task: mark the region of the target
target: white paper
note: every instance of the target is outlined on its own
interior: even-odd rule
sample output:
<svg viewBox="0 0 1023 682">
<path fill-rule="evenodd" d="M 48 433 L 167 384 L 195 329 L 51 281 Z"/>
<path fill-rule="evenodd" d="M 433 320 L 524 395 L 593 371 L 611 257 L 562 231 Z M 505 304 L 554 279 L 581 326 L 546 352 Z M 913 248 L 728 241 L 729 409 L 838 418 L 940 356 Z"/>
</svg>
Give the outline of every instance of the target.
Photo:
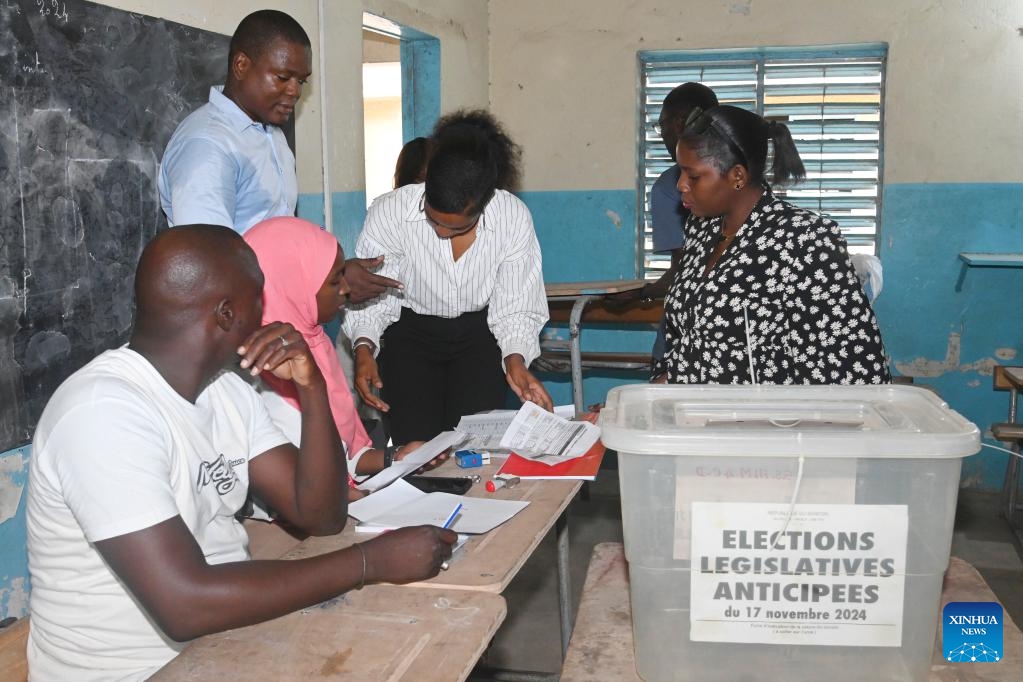
<svg viewBox="0 0 1023 682">
<path fill-rule="evenodd" d="M 502 444 L 505 434 L 522 410 L 493 410 L 482 414 L 469 414 L 462 417 L 455 428 L 458 433 L 467 435 L 465 439 L 458 445 L 459 449 L 498 451 L 506 452 L 515 449 Z M 556 405 L 553 414 L 567 420 L 575 416 L 575 407 L 571 405 Z M 534 458 L 537 451 L 523 449 L 521 455 Z M 543 462 L 547 464 L 556 464 L 566 460 L 566 456 Z M 529 411 L 533 409 L 524 406 L 523 409 Z"/>
<path fill-rule="evenodd" d="M 513 410 L 496 410 L 488 413 L 463 416 L 456 427 L 456 431 L 467 435 L 461 446 L 464 448 L 478 450 L 500 450 L 502 438 L 513 420 L 517 412 Z"/>
<path fill-rule="evenodd" d="M 534 403 L 526 402 L 518 412 L 502 438 L 501 446 L 513 450 L 519 455 L 536 458 L 541 454 L 546 457 L 537 460 L 550 464 L 581 456 L 591 448 L 599 436 L 600 432 L 598 427 L 586 421 L 570 421 L 545 410 Z"/>
<path fill-rule="evenodd" d="M 459 446 L 464 439 L 464 435 L 454 431 L 442 433 L 430 441 L 408 454 L 401 461 L 396 461 L 379 473 L 360 483 L 357 487 L 362 490 L 373 492 L 387 486 L 393 482 L 415 471 L 448 449 Z"/>
<path fill-rule="evenodd" d="M 468 497 L 437 492 L 425 493 L 403 480 L 397 480 L 390 485 L 349 505 L 349 515 L 361 522 L 357 531 L 371 532 L 417 525 L 431 525 L 442 526 L 456 505 L 463 504 L 450 528 L 456 532 L 473 534 L 485 533 L 503 523 L 528 506 L 529 502 Z"/>
<path fill-rule="evenodd" d="M 789 504 L 693 502 L 692 567 L 690 574 L 690 640 L 695 641 L 831 646 L 901 647 L 908 527 L 907 505 L 797 504 L 789 519 Z"/>
</svg>

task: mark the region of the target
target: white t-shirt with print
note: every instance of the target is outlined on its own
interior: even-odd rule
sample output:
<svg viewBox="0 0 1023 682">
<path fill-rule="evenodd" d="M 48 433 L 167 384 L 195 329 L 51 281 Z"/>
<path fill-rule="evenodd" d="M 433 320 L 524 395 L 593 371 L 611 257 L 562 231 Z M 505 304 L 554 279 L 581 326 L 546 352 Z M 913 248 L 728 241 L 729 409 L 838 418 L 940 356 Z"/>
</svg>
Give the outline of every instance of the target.
<svg viewBox="0 0 1023 682">
<path fill-rule="evenodd" d="M 174 643 L 160 631 L 95 550 L 94 542 L 144 529 L 180 515 L 211 564 L 248 559 L 247 535 L 234 516 L 246 501 L 249 460 L 288 441 L 268 416 L 262 401 L 250 386 L 230 372 L 221 373 L 192 404 L 176 393 L 145 358 L 126 347 L 103 353 L 63 383 L 48 403 L 36 430 L 30 469 L 27 509 L 29 566 L 32 581 L 31 624 L 28 647 L 29 673 L 31 680 L 143 680 L 176 655 L 185 645 Z"/>
</svg>

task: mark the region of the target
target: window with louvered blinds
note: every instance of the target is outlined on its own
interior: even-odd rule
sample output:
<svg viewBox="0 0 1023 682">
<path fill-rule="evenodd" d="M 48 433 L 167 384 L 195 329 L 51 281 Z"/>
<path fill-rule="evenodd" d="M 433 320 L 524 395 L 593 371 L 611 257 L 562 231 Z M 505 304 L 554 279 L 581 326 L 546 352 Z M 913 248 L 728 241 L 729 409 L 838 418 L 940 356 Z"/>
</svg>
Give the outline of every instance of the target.
<svg viewBox="0 0 1023 682">
<path fill-rule="evenodd" d="M 743 107 L 788 125 L 807 170 L 807 179 L 797 185 L 776 189 L 776 193 L 795 204 L 829 216 L 840 225 L 853 252 L 874 253 L 880 210 L 883 150 L 883 100 L 886 45 L 854 46 L 822 48 L 767 48 L 756 50 L 641 52 L 639 56 L 641 75 L 640 130 L 640 233 L 641 273 L 654 280 L 670 265 L 670 255 L 652 253 L 649 193 L 656 178 L 673 163 L 654 128 L 665 96 L 675 87 L 686 82 L 701 82 L 714 90 L 720 103 Z"/>
</svg>

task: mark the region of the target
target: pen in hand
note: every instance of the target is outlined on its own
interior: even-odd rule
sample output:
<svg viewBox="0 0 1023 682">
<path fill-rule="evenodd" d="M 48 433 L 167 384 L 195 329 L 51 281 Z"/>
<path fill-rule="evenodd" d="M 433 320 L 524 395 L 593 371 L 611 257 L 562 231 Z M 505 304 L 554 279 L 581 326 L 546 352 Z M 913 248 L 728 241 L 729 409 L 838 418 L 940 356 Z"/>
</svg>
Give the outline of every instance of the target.
<svg viewBox="0 0 1023 682">
<path fill-rule="evenodd" d="M 445 529 L 449 529 L 462 509 L 463 505 L 458 503 L 442 526 Z M 449 561 L 444 561 L 441 565 L 441 569 L 446 571 L 449 567 Z"/>
<path fill-rule="evenodd" d="M 443 524 L 442 528 L 449 529 L 458 515 L 461 510 L 463 506 L 460 502 L 456 506 Z"/>
</svg>

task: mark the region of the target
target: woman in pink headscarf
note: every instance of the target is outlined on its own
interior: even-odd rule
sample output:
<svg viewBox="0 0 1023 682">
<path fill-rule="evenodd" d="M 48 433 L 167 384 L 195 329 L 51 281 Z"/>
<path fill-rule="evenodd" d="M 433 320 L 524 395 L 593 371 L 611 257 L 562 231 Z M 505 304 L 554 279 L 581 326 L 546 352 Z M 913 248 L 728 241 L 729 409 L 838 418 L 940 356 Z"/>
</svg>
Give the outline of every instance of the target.
<svg viewBox="0 0 1023 682">
<path fill-rule="evenodd" d="M 349 459 L 349 471 L 356 476 L 376 473 L 419 446 L 419 442 L 403 447 L 374 448 L 357 413 L 349 387 L 331 340 L 322 327 L 340 313 L 350 290 L 344 278 L 345 260 L 343 252 L 335 237 L 315 224 L 294 217 L 277 217 L 258 223 L 244 234 L 244 239 L 255 252 L 265 277 L 263 300 L 263 322 L 280 321 L 289 323 L 303 335 L 325 380 L 330 407 L 341 439 Z M 292 382 L 264 373 L 261 394 L 273 419 L 288 438 L 297 444 L 301 436 L 301 418 L 297 390 Z"/>
</svg>

